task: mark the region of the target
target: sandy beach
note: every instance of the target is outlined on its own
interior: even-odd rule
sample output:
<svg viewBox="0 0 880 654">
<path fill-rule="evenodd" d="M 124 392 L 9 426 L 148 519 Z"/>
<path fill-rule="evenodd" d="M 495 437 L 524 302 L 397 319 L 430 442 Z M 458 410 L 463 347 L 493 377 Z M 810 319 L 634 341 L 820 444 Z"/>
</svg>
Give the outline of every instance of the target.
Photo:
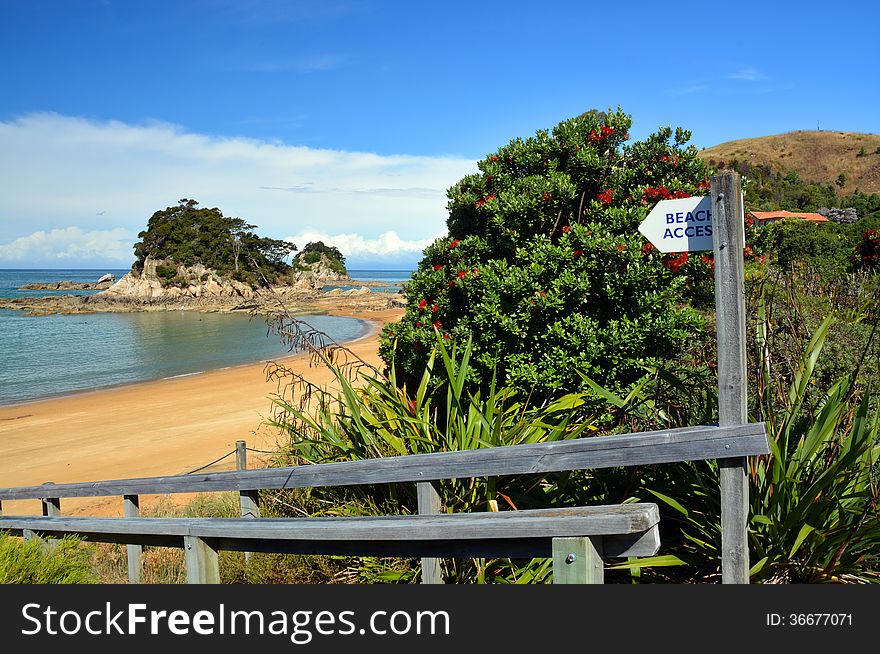
<svg viewBox="0 0 880 654">
<path fill-rule="evenodd" d="M 263 425 L 273 409 L 270 398 L 277 390 L 276 382 L 267 380 L 264 362 L 176 378 L 147 382 L 35 402 L 0 407 L 0 487 L 16 486 L 179 474 L 195 470 L 234 450 L 236 441 L 244 439 L 250 448 L 275 452 L 280 444 L 278 432 Z M 330 314 L 352 316 L 373 322 L 371 332 L 347 346 L 370 364 L 381 365 L 377 352 L 379 331 L 384 323 L 397 320 L 404 310 L 346 311 L 327 307 Z M 63 514 L 122 515 L 122 498 L 62 499 Z M 306 353 L 278 360 L 319 385 L 329 382 L 332 374 L 323 367 L 310 367 Z M 3 514 L 39 514 L 39 501 L 3 501 Z M 214 470 L 235 469 L 233 455 L 210 469 Z M 249 452 L 249 467 L 260 467 L 260 455 Z M 142 497 L 142 508 L 161 498 Z"/>
</svg>

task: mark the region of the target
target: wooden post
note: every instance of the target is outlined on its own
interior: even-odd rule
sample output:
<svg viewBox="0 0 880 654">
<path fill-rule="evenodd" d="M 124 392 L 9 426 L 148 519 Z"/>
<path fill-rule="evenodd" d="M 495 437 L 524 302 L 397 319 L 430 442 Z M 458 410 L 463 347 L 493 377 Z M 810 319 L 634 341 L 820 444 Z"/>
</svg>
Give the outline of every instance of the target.
<svg viewBox="0 0 880 654">
<path fill-rule="evenodd" d="M 553 584 L 604 584 L 604 569 L 602 541 L 601 537 L 560 537 L 552 539 Z"/>
<path fill-rule="evenodd" d="M 740 177 L 738 173 L 726 171 L 711 179 L 711 195 L 713 211 L 713 243 L 715 274 L 719 427 L 747 424 L 747 395 L 744 266 L 743 260 L 744 238 L 744 221 Z M 746 457 L 718 459 L 721 492 L 722 566 L 722 584 L 749 584 L 748 523 L 748 466 Z"/>
<path fill-rule="evenodd" d="M 128 578 L 130 584 L 138 584 L 142 583 L 143 575 L 143 561 L 142 556 L 143 546 L 129 544 L 126 546 L 127 552 Z M 139 507 L 139 495 L 123 495 L 124 507 L 124 516 L 127 518 L 135 518 L 140 516 Z"/>
<path fill-rule="evenodd" d="M 60 498 L 54 497 L 56 498 L 45 498 L 41 499 L 42 513 L 43 516 L 52 517 L 60 515 Z M 47 540 L 46 546 L 49 550 L 54 549 L 57 545 L 59 539 L 51 538 Z M 49 485 L 54 482 L 45 482 L 45 485 Z"/>
<path fill-rule="evenodd" d="M 433 482 L 417 482 L 417 490 L 418 510 L 420 515 L 435 515 L 441 513 L 441 500 L 438 490 Z M 423 557 L 421 561 L 422 573 L 422 584 L 443 584 L 442 572 L 439 558 L 431 557 Z"/>
<path fill-rule="evenodd" d="M 207 544 L 203 539 L 193 536 L 184 536 L 184 545 L 186 568 L 186 584 L 220 584 L 218 552 Z"/>
<path fill-rule="evenodd" d="M 246 490 L 244 491 L 239 491 L 240 499 L 240 513 L 242 517 L 251 518 L 260 518 L 260 513 L 258 503 L 258 492 L 254 490 Z M 236 442 L 236 466 L 237 470 L 247 470 L 247 452 L 246 443 L 243 439 Z M 251 559 L 252 552 L 245 552 L 244 554 L 246 563 Z"/>
</svg>

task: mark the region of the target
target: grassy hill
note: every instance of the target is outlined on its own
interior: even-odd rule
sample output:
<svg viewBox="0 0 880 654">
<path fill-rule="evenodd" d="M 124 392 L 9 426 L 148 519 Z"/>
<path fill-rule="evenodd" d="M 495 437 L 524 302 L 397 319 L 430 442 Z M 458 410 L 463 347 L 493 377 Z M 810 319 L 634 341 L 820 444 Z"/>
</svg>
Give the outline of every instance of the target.
<svg viewBox="0 0 880 654">
<path fill-rule="evenodd" d="M 703 149 L 698 155 L 712 166 L 722 166 L 736 160 L 754 165 L 769 165 L 773 172 L 787 173 L 792 170 L 796 170 L 802 180 L 834 185 L 843 173 L 846 177 L 846 182 L 840 190 L 846 194 L 859 190 L 867 194 L 880 193 L 880 135 L 849 132 L 821 131 L 794 131 L 782 134 L 731 141 Z"/>
</svg>

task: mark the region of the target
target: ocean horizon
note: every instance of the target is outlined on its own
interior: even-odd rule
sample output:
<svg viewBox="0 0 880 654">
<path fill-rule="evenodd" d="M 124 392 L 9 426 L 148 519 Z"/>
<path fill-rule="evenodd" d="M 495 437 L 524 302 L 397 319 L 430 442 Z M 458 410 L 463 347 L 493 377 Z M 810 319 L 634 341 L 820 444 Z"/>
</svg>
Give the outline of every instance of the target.
<svg viewBox="0 0 880 654">
<path fill-rule="evenodd" d="M 243 315 L 176 311 L 29 316 L 14 310 L 0 310 L 0 405 L 10 405 L 141 382 L 189 375 L 246 364 L 274 360 L 294 353 L 273 334 L 263 318 Z M 51 283 L 61 281 L 94 282 L 106 273 L 115 274 L 117 281 L 129 269 L 20 269 L 0 269 L 0 297 L 26 297 L 67 294 L 89 294 L 95 291 L 18 291 L 26 283 Z M 360 319 L 315 314 L 300 317 L 312 327 L 339 342 L 350 341 L 366 334 L 370 324 Z M 352 280 L 397 283 L 407 280 L 413 271 L 351 271 Z"/>
</svg>

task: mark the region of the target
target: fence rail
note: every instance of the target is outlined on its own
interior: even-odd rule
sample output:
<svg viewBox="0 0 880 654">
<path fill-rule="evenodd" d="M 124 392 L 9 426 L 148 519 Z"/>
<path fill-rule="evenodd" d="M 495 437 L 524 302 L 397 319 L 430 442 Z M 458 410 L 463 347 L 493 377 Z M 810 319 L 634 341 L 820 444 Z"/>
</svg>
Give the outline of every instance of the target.
<svg viewBox="0 0 880 654">
<path fill-rule="evenodd" d="M 565 583 L 602 583 L 604 558 L 653 555 L 659 549 L 658 507 L 651 503 L 462 514 L 443 513 L 436 484 L 441 480 L 545 473 L 714 459 L 721 461 L 770 453 L 770 447 L 763 422 L 729 427 L 703 426 L 551 442 L 321 464 L 246 470 L 246 444 L 237 442 L 237 471 L 21 487 L 0 489 L 0 500 L 41 499 L 43 516 L 0 516 L 0 529 L 29 538 L 54 538 L 73 533 L 87 540 L 127 544 L 130 583 L 139 583 L 143 576 L 141 553 L 144 545 L 183 547 L 189 583 L 219 583 L 218 550 L 266 552 L 422 557 L 422 583 L 443 583 L 438 557 L 502 556 L 506 557 L 552 557 L 554 581 Z M 262 518 L 257 503 L 257 490 L 395 483 L 416 483 L 419 515 L 407 516 L 312 518 Z M 242 518 L 140 518 L 139 495 L 209 491 L 239 491 Z M 61 497 L 122 496 L 125 518 L 69 517 L 61 516 Z"/>
</svg>

